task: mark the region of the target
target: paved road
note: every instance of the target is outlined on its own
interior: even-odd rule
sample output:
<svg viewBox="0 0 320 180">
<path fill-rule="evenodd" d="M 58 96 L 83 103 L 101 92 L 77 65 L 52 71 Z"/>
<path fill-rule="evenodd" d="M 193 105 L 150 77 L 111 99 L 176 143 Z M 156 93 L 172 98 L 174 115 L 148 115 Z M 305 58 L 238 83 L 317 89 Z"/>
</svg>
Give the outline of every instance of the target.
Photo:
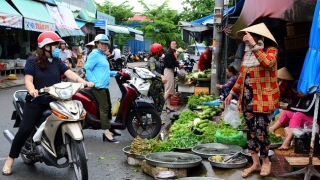
<svg viewBox="0 0 320 180">
<path fill-rule="evenodd" d="M 102 141 L 102 130 L 84 130 L 85 143 L 89 158 L 88 164 L 89 168 L 89 179 L 100 180 L 112 179 L 117 180 L 149 180 L 154 179 L 149 176 L 141 172 L 140 168 L 128 166 L 126 162 L 126 157 L 122 151 L 122 148 L 129 145 L 133 139 L 126 130 L 120 131 L 123 135 L 116 138 L 121 142 L 118 144 L 110 143 Z M 70 180 L 75 179 L 73 169 L 70 168 L 58 169 L 54 167 L 49 167 L 44 164 L 38 163 L 33 166 L 29 166 L 23 163 L 22 159 L 18 158 L 15 163 L 13 169 L 13 174 L 9 177 L 0 176 L 0 180 L 33 180 L 37 179 L 46 180 L 58 179 L 63 180 Z M 18 130 L 11 128 L 15 122 L 10 120 L 11 114 L 14 109 L 12 105 L 12 96 L 13 92 L 19 89 L 24 89 L 24 86 L 18 86 L 6 89 L 0 91 L 0 123 L 0 128 L 1 134 L 0 143 L 2 148 L 0 148 L 0 168 L 5 163 L 5 159 L 9 152 L 10 145 L 2 134 L 3 130 L 8 129 L 15 133 Z M 116 87 L 114 81 L 112 81 L 110 86 L 115 87 L 111 89 L 112 98 L 112 102 L 115 102 L 120 96 L 119 91 Z M 99 160 L 99 156 L 104 156 L 106 160 Z"/>
</svg>

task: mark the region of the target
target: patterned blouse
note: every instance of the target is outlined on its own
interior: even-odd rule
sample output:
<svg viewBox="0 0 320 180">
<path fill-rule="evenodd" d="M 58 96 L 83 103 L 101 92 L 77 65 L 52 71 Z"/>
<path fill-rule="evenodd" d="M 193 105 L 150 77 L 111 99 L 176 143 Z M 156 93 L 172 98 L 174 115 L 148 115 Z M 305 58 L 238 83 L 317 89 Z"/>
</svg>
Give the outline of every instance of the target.
<svg viewBox="0 0 320 180">
<path fill-rule="evenodd" d="M 149 61 L 148 66 L 151 72 L 158 77 L 161 77 L 162 76 L 161 72 L 162 74 L 163 64 L 161 62 L 156 60 L 155 58 L 151 57 Z"/>
<path fill-rule="evenodd" d="M 238 75 L 232 75 L 234 76 L 230 77 L 227 83 L 223 85 L 221 85 L 221 89 L 230 88 L 231 89 L 234 85 L 236 82 L 238 78 Z"/>
</svg>

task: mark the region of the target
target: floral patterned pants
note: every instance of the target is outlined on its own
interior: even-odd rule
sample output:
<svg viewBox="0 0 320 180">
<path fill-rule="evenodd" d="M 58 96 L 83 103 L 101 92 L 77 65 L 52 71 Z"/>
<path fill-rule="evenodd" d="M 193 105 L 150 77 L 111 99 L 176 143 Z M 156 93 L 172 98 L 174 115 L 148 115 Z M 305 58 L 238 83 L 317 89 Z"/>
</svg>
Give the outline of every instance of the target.
<svg viewBox="0 0 320 180">
<path fill-rule="evenodd" d="M 270 142 L 268 138 L 268 136 L 269 114 L 263 113 L 257 113 L 253 112 L 252 108 L 253 106 L 253 90 L 251 85 L 250 84 L 250 73 L 248 72 L 247 71 L 244 85 L 243 104 L 243 112 L 248 130 L 247 135 L 247 145 L 249 150 L 251 154 L 259 153 L 260 151 L 260 159 L 263 159 L 268 157 L 268 153 L 270 146 Z"/>
</svg>

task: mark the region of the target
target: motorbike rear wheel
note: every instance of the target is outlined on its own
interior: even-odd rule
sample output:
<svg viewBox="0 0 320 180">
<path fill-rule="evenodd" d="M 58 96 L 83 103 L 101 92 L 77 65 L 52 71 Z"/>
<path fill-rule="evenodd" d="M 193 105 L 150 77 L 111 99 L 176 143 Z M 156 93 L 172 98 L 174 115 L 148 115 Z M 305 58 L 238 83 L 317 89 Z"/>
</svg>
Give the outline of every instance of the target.
<svg viewBox="0 0 320 180">
<path fill-rule="evenodd" d="M 74 169 L 77 180 L 88 180 L 88 170 L 87 161 L 83 144 L 82 140 L 78 141 L 73 139 L 71 139 L 70 147 L 73 164 Z"/>
<path fill-rule="evenodd" d="M 140 122 L 135 112 L 131 112 L 128 117 L 127 127 L 130 134 L 134 137 L 138 136 L 142 138 L 146 138 L 148 139 L 156 137 L 159 133 L 161 129 L 161 118 L 157 112 L 153 109 L 147 108 L 139 108 L 137 113 L 141 116 Z"/>
</svg>

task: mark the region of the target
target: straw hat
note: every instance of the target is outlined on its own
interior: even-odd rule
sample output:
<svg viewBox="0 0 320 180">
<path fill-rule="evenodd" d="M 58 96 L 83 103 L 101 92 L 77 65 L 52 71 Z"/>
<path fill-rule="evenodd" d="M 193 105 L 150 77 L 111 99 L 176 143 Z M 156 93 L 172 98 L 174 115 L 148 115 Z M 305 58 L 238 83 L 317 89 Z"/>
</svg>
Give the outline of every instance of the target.
<svg viewBox="0 0 320 180">
<path fill-rule="evenodd" d="M 95 46 L 95 45 L 94 41 L 92 41 L 88 43 L 84 46 Z"/>
<path fill-rule="evenodd" d="M 177 50 L 177 52 L 183 52 L 184 51 L 180 46 Z"/>
<path fill-rule="evenodd" d="M 238 38 L 242 40 L 244 35 L 246 35 L 246 32 L 251 32 L 265 37 L 269 39 L 275 43 L 277 46 L 278 44 L 273 36 L 269 30 L 264 23 L 259 23 L 261 24 L 254 25 L 241 30 L 236 33 L 238 37 Z"/>
<path fill-rule="evenodd" d="M 277 73 L 278 73 L 277 77 L 278 79 L 289 80 L 294 80 L 294 79 L 287 69 L 288 68 L 284 67 L 280 69 L 278 69 Z"/>
</svg>

